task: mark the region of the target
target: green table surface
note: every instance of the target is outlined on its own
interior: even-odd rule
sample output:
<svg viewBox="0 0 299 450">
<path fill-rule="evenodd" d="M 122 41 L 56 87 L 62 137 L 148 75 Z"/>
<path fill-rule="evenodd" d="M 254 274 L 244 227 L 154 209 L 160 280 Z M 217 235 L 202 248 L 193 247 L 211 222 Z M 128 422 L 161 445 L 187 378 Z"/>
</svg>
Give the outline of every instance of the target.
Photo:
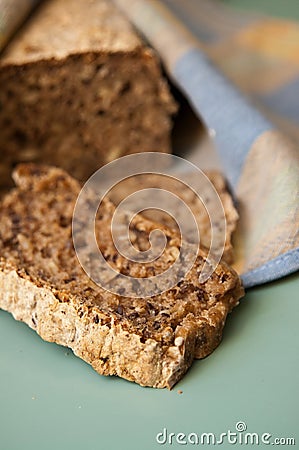
<svg viewBox="0 0 299 450">
<path fill-rule="evenodd" d="M 299 275 L 294 275 L 283 280 L 248 291 L 240 305 L 229 318 L 222 343 L 214 353 L 203 361 L 196 361 L 184 379 L 171 391 L 146 388 L 113 377 L 109 378 L 97 375 L 92 368 L 76 357 L 66 348 L 44 342 L 24 324 L 15 321 L 10 314 L 0 310 L 0 450 L 102 450 L 117 449 L 144 450 L 162 447 L 173 448 L 211 448 L 219 445 L 185 445 L 176 443 L 177 433 L 183 433 L 192 441 L 195 432 L 201 438 L 202 433 L 213 433 L 218 440 L 221 433 L 235 432 L 237 422 L 245 422 L 247 431 L 237 433 L 238 444 L 230 444 L 226 441 L 219 448 L 263 448 L 266 444 L 252 445 L 241 444 L 240 437 L 247 433 L 257 433 L 260 441 L 264 432 L 272 435 L 268 438 L 271 445 L 275 438 L 294 438 L 297 443 L 290 448 L 299 448 L 299 334 L 298 330 L 299 314 Z M 282 16 L 299 17 L 299 0 L 259 1 L 228 0 L 225 2 L 243 8 L 258 9 Z M 163 429 L 167 430 L 167 444 L 157 444 L 156 437 Z M 176 433 L 175 437 L 169 437 L 169 433 Z M 161 443 L 165 436 L 159 435 Z"/>
<path fill-rule="evenodd" d="M 113 449 L 144 450 L 162 447 L 173 448 L 183 448 L 182 444 L 160 445 L 156 442 L 156 435 L 166 427 L 168 433 L 200 434 L 210 432 L 217 436 L 230 430 L 235 431 L 236 423 L 243 421 L 247 427 L 247 432 L 260 434 L 271 433 L 271 442 L 278 437 L 293 437 L 298 443 L 291 448 L 299 448 L 299 412 L 298 397 L 299 347 L 298 330 L 299 308 L 299 275 L 294 275 L 282 281 L 250 290 L 237 309 L 230 315 L 222 343 L 214 353 L 204 360 L 196 361 L 185 377 L 172 391 L 143 388 L 130 382 L 112 377 L 107 378 L 96 374 L 91 367 L 76 357 L 67 349 L 54 344 L 44 342 L 24 324 L 16 321 L 6 312 L 0 310 L 0 450 L 104 450 Z M 220 448 L 261 448 L 262 444 L 258 446 L 231 445 L 227 443 Z M 184 447 L 197 447 L 191 444 Z"/>
<path fill-rule="evenodd" d="M 287 18 L 295 20 L 299 20 L 299 0 L 221 0 L 223 3 L 231 6 L 241 10 L 254 11 L 260 12 L 268 14 L 282 18 Z"/>
</svg>

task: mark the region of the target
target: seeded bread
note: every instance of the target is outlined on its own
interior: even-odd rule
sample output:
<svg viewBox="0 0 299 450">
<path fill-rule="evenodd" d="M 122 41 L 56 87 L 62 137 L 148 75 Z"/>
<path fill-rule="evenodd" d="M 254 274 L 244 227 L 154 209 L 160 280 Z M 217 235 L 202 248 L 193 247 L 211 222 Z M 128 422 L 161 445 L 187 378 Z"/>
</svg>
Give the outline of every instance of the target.
<svg viewBox="0 0 299 450">
<path fill-rule="evenodd" d="M 170 148 L 171 115 L 177 110 L 165 80 L 162 76 L 158 60 L 155 54 L 137 35 L 129 23 L 109 0 L 48 0 L 42 4 L 0 57 L 0 155 L 0 189 L 11 182 L 11 169 L 18 162 L 42 162 L 63 167 L 80 180 L 84 180 L 99 167 L 113 159 L 128 153 L 147 151 L 169 152 Z"/>
<path fill-rule="evenodd" d="M 238 275 L 224 263 L 219 264 L 210 278 L 204 283 L 199 283 L 199 274 L 206 259 L 206 254 L 200 250 L 191 270 L 177 285 L 163 293 L 149 298 L 130 298 L 108 292 L 91 281 L 78 262 L 73 246 L 71 225 L 74 205 L 80 190 L 80 184 L 60 169 L 31 165 L 20 165 L 13 175 L 17 187 L 5 196 L 0 205 L 0 308 L 11 312 L 17 320 L 24 321 L 45 340 L 70 347 L 76 355 L 92 365 L 97 372 L 104 375 L 116 375 L 146 386 L 171 388 L 189 368 L 194 358 L 203 358 L 213 351 L 220 341 L 227 314 L 237 305 L 243 291 Z M 109 231 L 114 205 L 106 199 L 101 206 L 95 222 L 99 246 L 106 260 L 123 274 L 136 277 L 148 277 L 164 271 L 180 251 L 180 240 L 176 232 L 160 224 L 160 228 L 168 238 L 164 253 L 158 261 L 142 265 L 128 261 L 116 251 Z M 137 249 L 144 250 L 150 233 L 158 225 L 138 215 L 134 219 L 131 230 L 131 239 Z"/>
<path fill-rule="evenodd" d="M 153 187 L 167 190 L 174 194 L 184 201 L 190 208 L 197 223 L 200 235 L 201 246 L 207 248 L 211 248 L 211 217 L 213 217 L 213 223 L 217 226 L 216 233 L 214 231 L 214 239 L 218 241 L 213 247 L 218 250 L 223 247 L 222 235 L 224 237 L 223 260 L 229 264 L 233 263 L 234 255 L 232 240 L 233 234 L 236 229 L 239 217 L 225 180 L 222 174 L 216 170 L 209 170 L 204 172 L 211 184 L 205 182 L 205 177 L 200 178 L 196 172 L 188 174 L 188 186 L 171 177 L 162 177 L 158 175 L 139 175 L 126 180 L 125 184 L 121 184 L 110 191 L 109 195 L 112 200 L 116 204 L 132 193 L 142 189 Z M 144 216 L 156 221 L 162 223 L 171 228 L 176 228 L 175 224 L 169 215 L 160 210 L 143 211 Z M 214 202 L 214 198 L 211 194 L 211 185 L 214 187 L 221 201 L 223 208 L 223 212 L 218 209 L 219 204 Z M 199 194 L 200 198 L 189 187 L 196 186 Z M 180 210 L 178 208 L 176 218 L 180 223 Z M 180 173 L 176 175 L 180 180 Z M 223 219 L 223 213 L 224 211 L 225 221 Z"/>
</svg>

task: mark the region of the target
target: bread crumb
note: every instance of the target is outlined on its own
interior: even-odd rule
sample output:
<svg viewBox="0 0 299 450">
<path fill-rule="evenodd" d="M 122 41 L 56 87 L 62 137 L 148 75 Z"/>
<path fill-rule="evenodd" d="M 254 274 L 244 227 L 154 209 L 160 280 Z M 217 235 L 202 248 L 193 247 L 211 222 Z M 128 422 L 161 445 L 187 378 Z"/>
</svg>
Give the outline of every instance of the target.
<svg viewBox="0 0 299 450">
<path fill-rule="evenodd" d="M 176 391 L 179 393 L 177 394 L 183 394 L 183 391 L 181 390 Z"/>
</svg>

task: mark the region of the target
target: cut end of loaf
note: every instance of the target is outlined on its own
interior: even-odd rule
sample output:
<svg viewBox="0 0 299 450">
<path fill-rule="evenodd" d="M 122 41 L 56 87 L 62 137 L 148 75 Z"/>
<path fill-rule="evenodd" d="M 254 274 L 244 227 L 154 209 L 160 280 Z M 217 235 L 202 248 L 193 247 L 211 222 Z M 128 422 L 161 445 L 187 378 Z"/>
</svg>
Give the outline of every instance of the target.
<svg viewBox="0 0 299 450">
<path fill-rule="evenodd" d="M 19 162 L 32 162 L 61 166 L 78 179 L 85 180 L 102 165 L 126 154 L 147 151 L 169 152 L 172 117 L 176 110 L 176 105 L 171 95 L 166 81 L 162 76 L 159 62 L 155 53 L 141 41 L 129 23 L 108 0 L 86 0 L 52 0 L 44 2 L 0 57 L 0 104 L 5 106 L 0 109 L 1 158 L 0 165 L 0 188 L 11 185 L 11 169 Z"/>
</svg>

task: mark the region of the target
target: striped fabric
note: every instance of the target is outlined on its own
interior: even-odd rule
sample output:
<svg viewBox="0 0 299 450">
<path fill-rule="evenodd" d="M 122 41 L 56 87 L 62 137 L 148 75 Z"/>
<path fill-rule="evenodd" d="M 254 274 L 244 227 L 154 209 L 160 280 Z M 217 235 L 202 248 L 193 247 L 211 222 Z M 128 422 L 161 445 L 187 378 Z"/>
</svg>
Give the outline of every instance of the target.
<svg viewBox="0 0 299 450">
<path fill-rule="evenodd" d="M 299 23 L 239 12 L 227 8 L 224 3 L 212 0 L 115 0 L 159 53 L 170 76 L 188 99 L 197 115 L 203 118 L 207 126 L 216 131 L 215 142 L 225 172 L 239 205 L 241 220 L 239 234 L 236 239 L 237 257 L 236 268 L 241 274 L 246 288 L 280 278 L 299 269 L 299 61 Z"/>
<path fill-rule="evenodd" d="M 18 0 L 14 1 L 10 0 L 0 0 L 0 52 L 1 52 L 12 36 L 22 24 L 32 10 L 41 0 Z"/>
</svg>

